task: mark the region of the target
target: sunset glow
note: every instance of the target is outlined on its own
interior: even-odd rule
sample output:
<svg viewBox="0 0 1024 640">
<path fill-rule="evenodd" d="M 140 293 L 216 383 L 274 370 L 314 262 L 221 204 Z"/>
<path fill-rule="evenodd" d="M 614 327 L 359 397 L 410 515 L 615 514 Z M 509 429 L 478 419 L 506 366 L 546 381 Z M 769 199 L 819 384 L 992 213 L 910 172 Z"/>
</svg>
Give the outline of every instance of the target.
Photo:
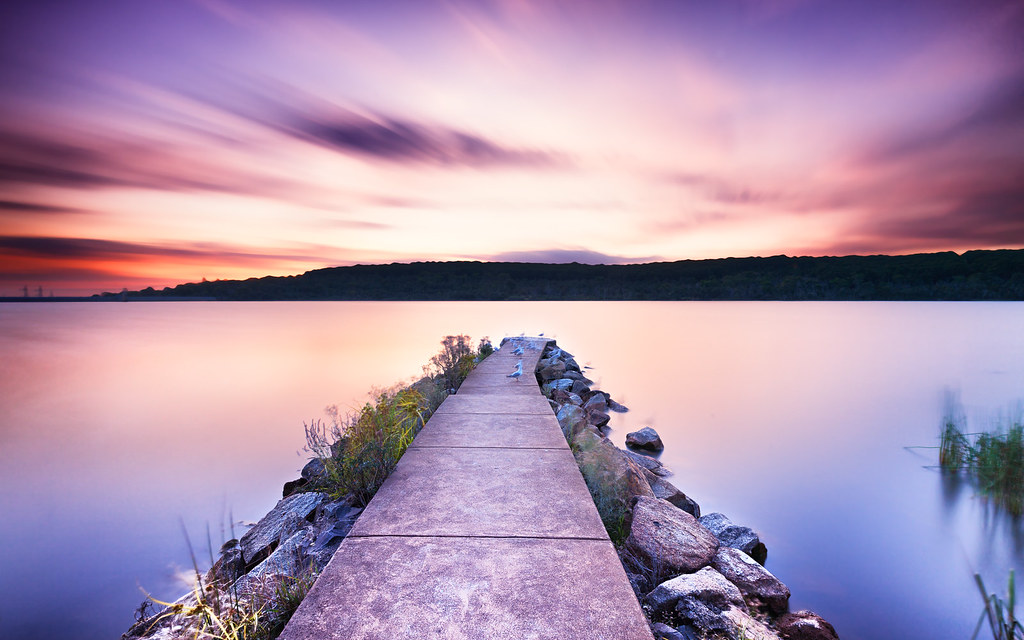
<svg viewBox="0 0 1024 640">
<path fill-rule="evenodd" d="M 82 0 L 66 3 L 15 1 L 0 7 L 0 295 L 20 295 L 23 286 L 61 294 L 86 294 L 209 279 L 291 274 L 326 266 L 430 260 L 497 260 L 614 263 L 756 255 L 837 255 L 1024 247 L 1024 5 L 1014 1 L 919 0 L 895 3 L 812 0 L 631 1 L 443 0 L 360 2 L 241 0 Z"/>
</svg>

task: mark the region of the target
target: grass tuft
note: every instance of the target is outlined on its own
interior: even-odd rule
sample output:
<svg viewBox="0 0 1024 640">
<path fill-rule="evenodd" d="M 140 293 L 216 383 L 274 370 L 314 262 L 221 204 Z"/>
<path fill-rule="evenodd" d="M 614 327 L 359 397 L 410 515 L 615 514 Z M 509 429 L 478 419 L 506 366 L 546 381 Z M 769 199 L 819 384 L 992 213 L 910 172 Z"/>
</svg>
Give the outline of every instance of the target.
<svg viewBox="0 0 1024 640">
<path fill-rule="evenodd" d="M 982 627 L 987 619 L 994 640 L 1024 640 L 1024 627 L 1016 617 L 1015 606 L 1015 581 L 1014 570 L 1009 571 L 1007 594 L 1005 600 L 994 594 L 989 594 L 980 575 L 975 573 L 975 581 L 984 602 L 984 608 L 970 640 L 976 640 Z"/>
<path fill-rule="evenodd" d="M 966 433 L 963 412 L 958 402 L 948 400 L 940 434 L 939 462 L 942 469 L 949 472 L 966 472 L 976 481 L 979 492 L 1014 515 L 1021 515 L 1024 511 L 1024 425 L 1019 417 L 1015 419 L 1005 418 L 998 423 L 993 431 L 976 433 Z"/>
</svg>

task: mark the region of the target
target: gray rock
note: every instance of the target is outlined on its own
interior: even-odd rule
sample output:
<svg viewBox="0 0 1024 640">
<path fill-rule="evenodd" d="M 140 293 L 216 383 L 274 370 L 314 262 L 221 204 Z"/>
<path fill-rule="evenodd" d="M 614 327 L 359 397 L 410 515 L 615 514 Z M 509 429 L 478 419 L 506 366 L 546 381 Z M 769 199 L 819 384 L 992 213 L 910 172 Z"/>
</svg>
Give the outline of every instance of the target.
<svg viewBox="0 0 1024 640">
<path fill-rule="evenodd" d="M 723 513 L 711 513 L 701 517 L 699 521 L 714 534 L 723 546 L 735 548 L 745 552 L 763 565 L 767 556 L 767 550 L 765 546 L 760 540 L 757 534 L 750 528 L 733 524 Z"/>
<path fill-rule="evenodd" d="M 565 371 L 565 365 L 559 362 L 558 362 L 539 369 L 539 375 L 542 381 L 547 382 L 563 378 Z"/>
<path fill-rule="evenodd" d="M 696 598 L 715 605 L 723 609 L 730 606 L 743 606 L 743 598 L 739 589 L 711 567 L 705 567 L 694 573 L 684 574 L 663 582 L 645 597 L 644 601 L 654 612 L 663 613 L 674 609 L 679 601 L 684 598 Z"/>
<path fill-rule="evenodd" d="M 793 613 L 788 613 L 779 618 L 775 623 L 780 637 L 786 640 L 839 640 L 839 636 L 832 625 L 813 612 L 804 610 Z"/>
<path fill-rule="evenodd" d="M 700 630 L 713 632 L 720 631 L 731 632 L 734 626 L 726 614 L 732 608 L 742 609 L 743 605 L 742 595 L 736 587 L 710 567 L 706 567 L 692 574 L 685 574 L 662 583 L 644 598 L 644 602 L 654 612 L 665 613 L 674 610 L 678 616 Z"/>
<path fill-rule="evenodd" d="M 552 392 L 556 390 L 565 391 L 570 391 L 573 385 L 573 381 L 565 379 L 558 379 L 545 383 L 542 387 L 542 392 L 546 395 L 551 395 Z"/>
<path fill-rule="evenodd" d="M 569 402 L 578 406 L 583 404 L 582 398 L 577 394 L 570 392 L 567 395 L 567 399 Z"/>
<path fill-rule="evenodd" d="M 567 439 L 571 439 L 581 430 L 586 426 L 586 417 L 582 409 L 578 406 L 570 403 L 561 406 L 555 415 L 563 432 Z"/>
<path fill-rule="evenodd" d="M 731 626 L 730 634 L 734 637 L 739 637 L 745 640 L 780 640 L 776 632 L 754 617 L 746 610 L 737 607 L 733 607 L 723 612 L 723 616 L 728 620 Z"/>
<path fill-rule="evenodd" d="M 608 425 L 610 418 L 609 414 L 601 411 L 589 410 L 591 411 L 587 411 L 587 422 L 599 428 Z"/>
<path fill-rule="evenodd" d="M 584 394 L 590 391 L 590 388 L 587 383 L 586 383 L 581 380 L 575 380 L 572 384 L 570 391 L 577 394 L 582 396 Z"/>
<path fill-rule="evenodd" d="M 697 518 L 701 516 L 699 504 L 681 491 L 671 483 L 663 478 L 646 469 L 643 469 L 644 476 L 656 497 L 667 501 Z"/>
<path fill-rule="evenodd" d="M 607 402 L 605 398 L 602 394 L 594 394 L 587 400 L 583 406 L 584 409 L 590 411 L 598 411 L 605 412 L 607 409 Z"/>
<path fill-rule="evenodd" d="M 655 451 L 660 451 L 665 448 L 660 437 L 656 431 L 650 427 L 644 427 L 636 432 L 627 433 L 625 441 L 627 446 Z"/>
<path fill-rule="evenodd" d="M 626 549 L 656 575 L 669 575 L 694 572 L 710 564 L 718 547 L 718 540 L 690 514 L 666 501 L 652 497 L 640 496 L 634 504 L 630 533 L 625 542 Z"/>
<path fill-rule="evenodd" d="M 654 623 L 651 628 L 655 640 L 690 640 L 690 638 L 696 636 L 685 635 L 676 629 L 663 623 Z"/>
<path fill-rule="evenodd" d="M 282 493 L 282 497 L 287 497 L 298 492 L 310 482 L 305 478 L 300 478 L 295 480 L 286 482 L 283 486 Z"/>
<path fill-rule="evenodd" d="M 672 474 L 660 461 L 649 456 L 627 450 L 622 450 L 625 455 L 638 465 L 659 476 L 667 476 Z"/>
<path fill-rule="evenodd" d="M 593 384 L 593 381 L 588 378 L 578 370 L 574 370 L 566 364 L 567 369 L 562 378 L 574 381 L 579 381 L 588 386 Z"/>
<path fill-rule="evenodd" d="M 323 478 L 326 477 L 327 473 L 324 462 L 320 457 L 311 458 L 302 469 L 300 473 L 301 478 L 308 480 L 306 481 L 314 482 Z"/>
<path fill-rule="evenodd" d="M 232 585 L 244 571 L 245 567 L 245 563 L 242 557 L 242 552 L 236 545 L 227 549 L 222 549 L 222 553 L 220 557 L 214 564 L 208 572 L 206 578 L 208 582 L 214 581 L 224 586 Z"/>
<path fill-rule="evenodd" d="M 610 398 L 608 400 L 608 406 L 611 411 L 620 413 L 624 413 L 629 411 L 628 407 L 625 406 Z"/>
<path fill-rule="evenodd" d="M 249 565 L 282 539 L 289 537 L 297 531 L 305 520 L 326 498 L 326 494 L 313 492 L 295 494 L 283 499 L 251 529 L 241 537 L 239 544 L 244 562 Z"/>
<path fill-rule="evenodd" d="M 580 367 L 572 356 L 566 353 L 565 354 L 566 358 L 564 360 L 565 365 L 567 370 L 579 372 L 581 369 Z"/>
<path fill-rule="evenodd" d="M 780 615 L 787 610 L 791 591 L 770 572 L 744 552 L 730 547 L 720 547 L 712 561 L 712 566 L 727 579 L 738 587 L 745 596 L 764 604 L 773 615 Z"/>
</svg>

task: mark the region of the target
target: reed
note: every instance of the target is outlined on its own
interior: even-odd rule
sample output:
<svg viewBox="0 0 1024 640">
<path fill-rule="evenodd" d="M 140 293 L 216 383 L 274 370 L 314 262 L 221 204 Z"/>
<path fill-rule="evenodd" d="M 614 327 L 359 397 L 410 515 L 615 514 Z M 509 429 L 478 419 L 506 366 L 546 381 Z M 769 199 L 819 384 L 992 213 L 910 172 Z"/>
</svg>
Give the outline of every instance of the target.
<svg viewBox="0 0 1024 640">
<path fill-rule="evenodd" d="M 975 581 L 984 602 L 984 608 L 970 640 L 976 640 L 987 619 L 994 640 L 1024 640 L 1024 627 L 1016 617 L 1015 606 L 1015 578 L 1014 573 L 1012 569 L 1009 573 L 1007 593 L 1005 599 L 1001 598 L 994 593 L 989 594 L 980 575 L 975 573 Z"/>
<path fill-rule="evenodd" d="M 1021 515 L 1024 511 L 1024 426 L 1020 418 L 1003 417 L 990 432 L 966 433 L 962 410 L 957 405 L 947 406 L 940 433 L 939 460 L 941 468 L 948 472 L 966 472 L 976 481 L 979 492 L 1014 515 Z"/>
</svg>

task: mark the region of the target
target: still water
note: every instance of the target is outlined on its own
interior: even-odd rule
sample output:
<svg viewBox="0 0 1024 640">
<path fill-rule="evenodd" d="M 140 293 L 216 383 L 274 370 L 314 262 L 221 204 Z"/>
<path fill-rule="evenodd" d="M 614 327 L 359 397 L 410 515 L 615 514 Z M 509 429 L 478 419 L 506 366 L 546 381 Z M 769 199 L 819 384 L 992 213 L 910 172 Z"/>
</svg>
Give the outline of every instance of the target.
<svg viewBox="0 0 1024 640">
<path fill-rule="evenodd" d="M 621 444 L 626 431 L 650 424 L 662 434 L 673 482 L 701 503 L 704 512 L 720 511 L 760 532 L 769 549 L 767 566 L 793 590 L 792 608 L 812 608 L 834 624 L 843 639 L 969 638 L 981 608 L 971 575 L 978 570 L 1001 591 L 1009 568 L 1024 569 L 1022 528 L 931 468 L 937 452 L 907 446 L 936 444 L 944 389 L 959 391 L 972 427 L 985 425 L 1024 398 L 1024 303 L 333 303 L 0 303 L 0 639 L 115 638 L 129 626 L 143 588 L 162 599 L 182 592 L 175 575 L 191 565 L 179 517 L 198 548 L 206 548 L 207 525 L 215 547 L 231 534 L 220 531 L 230 519 L 254 521 L 270 508 L 304 463 L 302 426 L 330 404 L 358 407 L 369 389 L 411 379 L 436 350 L 442 335 L 492 336 L 546 333 L 593 367 L 588 375 L 632 411 L 614 416 L 612 438 Z"/>
</svg>

